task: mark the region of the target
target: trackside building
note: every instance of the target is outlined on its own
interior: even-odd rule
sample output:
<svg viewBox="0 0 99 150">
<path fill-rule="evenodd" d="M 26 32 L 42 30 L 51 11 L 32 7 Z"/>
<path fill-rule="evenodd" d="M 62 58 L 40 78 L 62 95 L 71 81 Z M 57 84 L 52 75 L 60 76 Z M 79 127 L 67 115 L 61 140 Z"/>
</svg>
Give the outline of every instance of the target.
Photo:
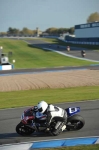
<svg viewBox="0 0 99 150">
<path fill-rule="evenodd" d="M 83 44 L 88 44 L 99 45 L 99 22 L 91 22 L 93 23 L 81 24 L 79 25 L 75 25 L 75 37 L 66 36 L 65 39 L 66 41 L 74 43 Z"/>
</svg>

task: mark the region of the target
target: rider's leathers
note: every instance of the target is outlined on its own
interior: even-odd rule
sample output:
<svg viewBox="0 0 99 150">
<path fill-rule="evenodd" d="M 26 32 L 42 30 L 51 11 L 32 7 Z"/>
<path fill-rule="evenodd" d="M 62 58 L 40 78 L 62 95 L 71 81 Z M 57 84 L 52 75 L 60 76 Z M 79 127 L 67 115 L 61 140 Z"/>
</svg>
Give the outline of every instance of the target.
<svg viewBox="0 0 99 150">
<path fill-rule="evenodd" d="M 41 113 L 37 111 L 35 115 L 35 117 L 37 121 L 37 122 L 41 123 L 46 120 L 46 123 L 49 127 L 51 123 L 51 122 L 56 121 L 57 122 L 55 126 L 55 129 L 53 131 L 54 134 L 58 134 L 64 125 L 65 123 L 66 125 L 67 118 L 67 114 L 65 110 L 59 107 L 49 104 L 47 109 L 44 113 L 44 114 Z"/>
</svg>

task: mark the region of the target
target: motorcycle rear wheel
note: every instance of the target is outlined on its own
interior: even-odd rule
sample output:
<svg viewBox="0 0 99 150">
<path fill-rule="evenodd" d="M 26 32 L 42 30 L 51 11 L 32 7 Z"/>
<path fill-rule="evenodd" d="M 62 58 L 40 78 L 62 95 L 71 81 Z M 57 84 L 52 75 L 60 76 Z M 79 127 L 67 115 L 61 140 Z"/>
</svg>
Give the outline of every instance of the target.
<svg viewBox="0 0 99 150">
<path fill-rule="evenodd" d="M 75 116 L 70 116 L 72 117 L 68 118 L 68 122 L 66 126 L 68 127 L 66 128 L 68 131 L 71 130 L 80 130 L 82 127 L 83 129 L 83 127 L 85 123 L 85 121 L 83 117 L 79 115 L 73 115 Z M 70 125 L 68 125 L 69 122 Z"/>
<path fill-rule="evenodd" d="M 21 121 L 16 127 L 16 131 L 18 134 L 23 136 L 30 135 L 35 131 L 34 129 L 30 128 L 22 123 Z"/>
</svg>

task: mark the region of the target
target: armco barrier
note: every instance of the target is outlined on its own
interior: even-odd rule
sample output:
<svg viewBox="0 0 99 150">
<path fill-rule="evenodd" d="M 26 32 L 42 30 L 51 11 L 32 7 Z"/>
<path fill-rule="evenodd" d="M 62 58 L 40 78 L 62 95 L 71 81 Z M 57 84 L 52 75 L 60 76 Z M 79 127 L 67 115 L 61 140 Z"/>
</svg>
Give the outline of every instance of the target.
<svg viewBox="0 0 99 150">
<path fill-rule="evenodd" d="M 9 144 L 0 146 L 0 150 L 11 150 L 15 149 L 22 150 L 30 150 L 44 148 L 42 149 L 47 148 L 53 148 L 58 147 L 73 146 L 84 145 L 99 144 L 99 136 L 97 137 L 89 137 L 73 138 L 63 139 L 59 139 L 53 140 L 55 139 L 47 141 L 46 139 L 46 141 L 42 141 L 32 142 L 26 143 L 12 144 L 13 145 Z"/>
</svg>

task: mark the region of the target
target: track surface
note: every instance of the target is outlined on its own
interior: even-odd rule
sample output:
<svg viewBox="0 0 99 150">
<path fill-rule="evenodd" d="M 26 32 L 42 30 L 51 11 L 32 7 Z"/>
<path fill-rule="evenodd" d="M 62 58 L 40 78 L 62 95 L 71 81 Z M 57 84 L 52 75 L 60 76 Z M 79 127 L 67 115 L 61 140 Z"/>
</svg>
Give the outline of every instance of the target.
<svg viewBox="0 0 99 150">
<path fill-rule="evenodd" d="M 23 137 L 18 135 L 15 130 L 16 125 L 20 122 L 20 117 L 24 109 L 27 109 L 25 108 L 20 108 L 14 109 L 0 110 L 0 144 L 16 143 L 19 142 L 37 141 L 39 140 L 56 139 L 67 138 L 76 137 L 93 136 L 99 136 L 99 102 L 98 100 L 96 101 L 79 102 L 75 103 L 68 103 L 57 105 L 63 108 L 65 108 L 73 106 L 80 106 L 81 108 L 80 116 L 81 114 L 84 117 L 85 121 L 85 125 L 81 130 L 77 131 L 66 131 L 62 133 L 58 136 L 57 137 L 51 136 L 50 135 L 41 133 L 33 135 L 33 133 L 31 136 L 27 137 Z"/>
<path fill-rule="evenodd" d="M 85 58 L 93 60 L 99 61 L 99 51 L 93 50 L 95 51 L 84 48 L 80 47 L 69 47 L 71 48 L 70 52 L 67 52 L 66 47 L 67 46 L 62 46 L 60 45 L 58 49 L 58 45 L 54 44 L 50 44 L 46 42 L 42 41 L 42 39 L 40 40 L 32 40 L 28 39 L 30 40 L 23 40 L 27 42 L 27 43 L 31 43 L 29 44 L 42 48 L 48 48 L 63 52 L 64 53 L 66 53 L 77 57 L 82 58 L 81 53 L 82 50 L 85 50 L 86 52 L 86 57 Z"/>
<path fill-rule="evenodd" d="M 16 125 L 20 122 L 20 117 L 25 108 L 18 108 L 14 109 L 0 110 L 0 144 L 4 144 L 21 142 L 36 141 L 40 140 L 55 139 L 67 138 L 76 137 L 93 136 L 99 136 L 99 101 L 89 101 L 85 102 L 69 103 L 68 103 L 57 105 L 63 108 L 65 108 L 73 106 L 79 106 L 81 107 L 81 111 L 80 114 L 84 117 L 85 121 L 85 125 L 82 130 L 70 132 L 68 131 L 63 132 L 63 133 L 56 137 L 48 135 L 49 134 L 41 134 L 43 133 L 32 135 L 28 137 L 23 137 L 18 135 L 15 130 Z M 26 70 L 22 70 L 4 71 L 0 72 L 0 74 L 18 73 L 23 72 L 42 71 L 46 70 L 45 71 L 48 69 L 41 70 L 37 69 L 35 70 L 30 69 Z M 91 60 L 92 59 L 94 53 L 94 60 L 99 60 L 99 52 L 91 51 L 90 55 L 85 56 L 88 58 L 89 56 Z M 76 48 L 72 48 L 76 51 L 73 51 L 74 55 L 78 56 L 76 55 L 80 54 L 79 55 L 81 54 L 76 52 L 80 50 Z M 89 69 L 99 69 L 99 67 L 92 67 Z M 66 69 L 76 69 L 71 67 L 69 68 Z M 63 69 L 65 68 L 60 68 L 60 70 Z M 86 68 L 85 67 L 81 67 L 82 68 Z M 79 68 L 77 69 L 80 69 L 80 67 Z M 28 42 L 30 42 L 29 40 Z M 33 41 L 30 43 L 32 43 Z M 37 42 L 36 44 L 38 44 Z M 89 50 L 88 52 L 90 52 Z M 81 57 L 80 55 L 79 57 Z M 43 43 L 44 45 L 44 42 Z"/>
</svg>

